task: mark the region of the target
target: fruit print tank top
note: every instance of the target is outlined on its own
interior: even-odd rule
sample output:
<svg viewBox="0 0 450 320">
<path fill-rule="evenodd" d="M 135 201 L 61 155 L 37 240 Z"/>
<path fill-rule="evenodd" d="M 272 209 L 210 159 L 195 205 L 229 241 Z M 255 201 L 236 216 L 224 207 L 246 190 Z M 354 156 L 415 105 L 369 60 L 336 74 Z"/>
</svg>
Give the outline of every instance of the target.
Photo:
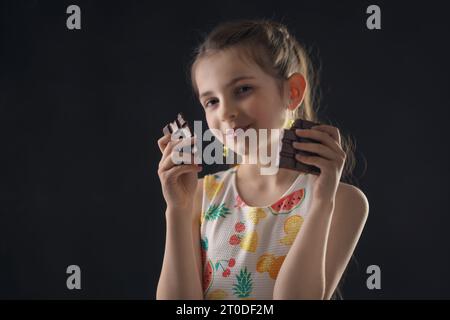
<svg viewBox="0 0 450 320">
<path fill-rule="evenodd" d="M 203 183 L 203 191 L 202 210 L 200 218 L 200 240 L 203 271 L 203 292 L 205 300 L 216 299 L 236 300 L 240 299 L 269 300 L 273 299 L 273 290 L 279 270 L 307 215 L 310 202 L 310 185 L 314 177 L 310 174 L 300 173 L 292 185 L 277 202 L 267 207 L 250 207 L 239 196 L 236 185 L 236 172 L 238 165 L 227 170 L 218 172 L 212 175 L 205 175 Z"/>
</svg>

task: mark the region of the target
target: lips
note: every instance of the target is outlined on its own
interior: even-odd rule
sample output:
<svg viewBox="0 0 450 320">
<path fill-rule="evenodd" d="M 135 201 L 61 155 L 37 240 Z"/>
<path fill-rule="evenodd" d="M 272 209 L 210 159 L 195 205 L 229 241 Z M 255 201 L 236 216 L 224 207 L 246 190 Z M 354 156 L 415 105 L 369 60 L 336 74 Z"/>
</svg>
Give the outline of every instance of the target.
<svg viewBox="0 0 450 320">
<path fill-rule="evenodd" d="M 231 129 L 227 129 L 226 131 L 226 135 L 229 136 L 235 136 L 237 135 L 236 131 L 239 129 L 242 129 L 244 132 L 251 127 L 251 124 L 244 126 L 235 126 L 235 127 Z"/>
<path fill-rule="evenodd" d="M 250 125 L 246 125 L 248 126 L 238 126 L 233 128 L 233 130 L 237 131 L 235 130 L 239 129 L 243 129 L 241 130 L 246 131 L 249 127 L 250 129 Z"/>
</svg>

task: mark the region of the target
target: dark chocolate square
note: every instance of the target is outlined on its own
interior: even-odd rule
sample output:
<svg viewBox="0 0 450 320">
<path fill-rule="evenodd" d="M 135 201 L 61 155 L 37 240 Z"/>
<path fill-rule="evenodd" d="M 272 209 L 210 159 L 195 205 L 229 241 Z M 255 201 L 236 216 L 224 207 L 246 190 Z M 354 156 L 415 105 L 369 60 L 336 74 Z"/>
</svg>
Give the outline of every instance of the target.
<svg viewBox="0 0 450 320">
<path fill-rule="evenodd" d="M 297 140 L 297 136 L 294 130 L 290 129 L 284 129 L 283 132 L 282 140 L 291 140 L 293 141 Z"/>
<path fill-rule="evenodd" d="M 296 159 L 292 157 L 286 157 L 280 156 L 279 165 L 280 168 L 284 168 L 291 169 L 295 168 Z"/>
<path fill-rule="evenodd" d="M 297 150 L 297 149 L 294 148 L 292 144 L 294 142 L 293 141 L 288 141 L 290 140 L 286 141 L 282 141 L 282 150 L 284 153 L 295 154 Z"/>
<path fill-rule="evenodd" d="M 284 129 L 281 141 L 282 143 L 280 150 L 280 157 L 279 168 L 285 168 L 300 171 L 308 173 L 316 174 L 320 173 L 320 169 L 312 165 L 309 165 L 298 161 L 295 157 L 296 154 L 300 154 L 307 155 L 317 156 L 317 154 L 308 151 L 295 149 L 292 145 L 292 141 L 317 143 L 318 141 L 308 138 L 296 136 L 295 129 L 309 129 L 316 125 L 320 124 L 314 122 L 301 119 L 296 119 L 290 129 Z"/>
<path fill-rule="evenodd" d="M 171 134 L 173 139 L 174 136 L 179 139 L 188 138 L 192 137 L 193 135 L 187 121 L 186 121 L 181 113 L 179 113 L 174 121 L 164 126 L 163 131 L 164 135 Z M 180 150 L 182 153 L 187 152 L 194 154 L 196 150 L 195 147 L 195 142 L 189 146 L 185 146 Z M 180 163 L 183 164 L 183 162 Z"/>
</svg>

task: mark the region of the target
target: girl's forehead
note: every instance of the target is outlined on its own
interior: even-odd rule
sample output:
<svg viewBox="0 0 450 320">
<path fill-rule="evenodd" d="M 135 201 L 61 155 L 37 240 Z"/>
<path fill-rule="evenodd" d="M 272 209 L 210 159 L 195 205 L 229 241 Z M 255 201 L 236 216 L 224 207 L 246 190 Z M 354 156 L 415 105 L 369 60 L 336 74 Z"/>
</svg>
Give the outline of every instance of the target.
<svg viewBox="0 0 450 320">
<path fill-rule="evenodd" d="M 197 73 L 201 74 L 203 72 L 211 70 L 225 71 L 234 72 L 232 71 L 250 70 L 256 68 L 254 66 L 244 60 L 241 54 L 237 53 L 236 50 L 223 50 L 201 57 L 197 63 Z"/>
<path fill-rule="evenodd" d="M 240 76 L 248 76 L 256 78 L 263 76 L 264 74 L 257 64 L 252 62 L 248 59 L 244 58 L 243 54 L 238 52 L 237 50 L 227 49 L 229 50 L 223 50 L 204 56 L 197 61 L 195 69 L 195 77 L 197 85 L 200 90 L 204 87 L 221 83 L 226 82 L 230 79 Z"/>
</svg>

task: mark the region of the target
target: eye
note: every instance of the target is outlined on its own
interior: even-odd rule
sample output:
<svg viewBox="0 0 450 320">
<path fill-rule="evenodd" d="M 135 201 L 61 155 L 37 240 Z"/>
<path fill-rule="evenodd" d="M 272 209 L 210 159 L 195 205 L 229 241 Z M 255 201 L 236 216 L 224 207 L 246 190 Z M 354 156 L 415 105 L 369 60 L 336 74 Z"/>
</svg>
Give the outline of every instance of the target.
<svg viewBox="0 0 450 320">
<path fill-rule="evenodd" d="M 205 104 L 205 108 L 207 108 L 211 102 L 218 100 L 216 99 L 210 99 L 212 100 L 208 100 Z"/>
<path fill-rule="evenodd" d="M 252 87 L 251 87 L 247 85 L 243 85 L 245 86 L 238 87 L 236 91 L 237 94 L 244 94 L 252 90 Z"/>
</svg>

